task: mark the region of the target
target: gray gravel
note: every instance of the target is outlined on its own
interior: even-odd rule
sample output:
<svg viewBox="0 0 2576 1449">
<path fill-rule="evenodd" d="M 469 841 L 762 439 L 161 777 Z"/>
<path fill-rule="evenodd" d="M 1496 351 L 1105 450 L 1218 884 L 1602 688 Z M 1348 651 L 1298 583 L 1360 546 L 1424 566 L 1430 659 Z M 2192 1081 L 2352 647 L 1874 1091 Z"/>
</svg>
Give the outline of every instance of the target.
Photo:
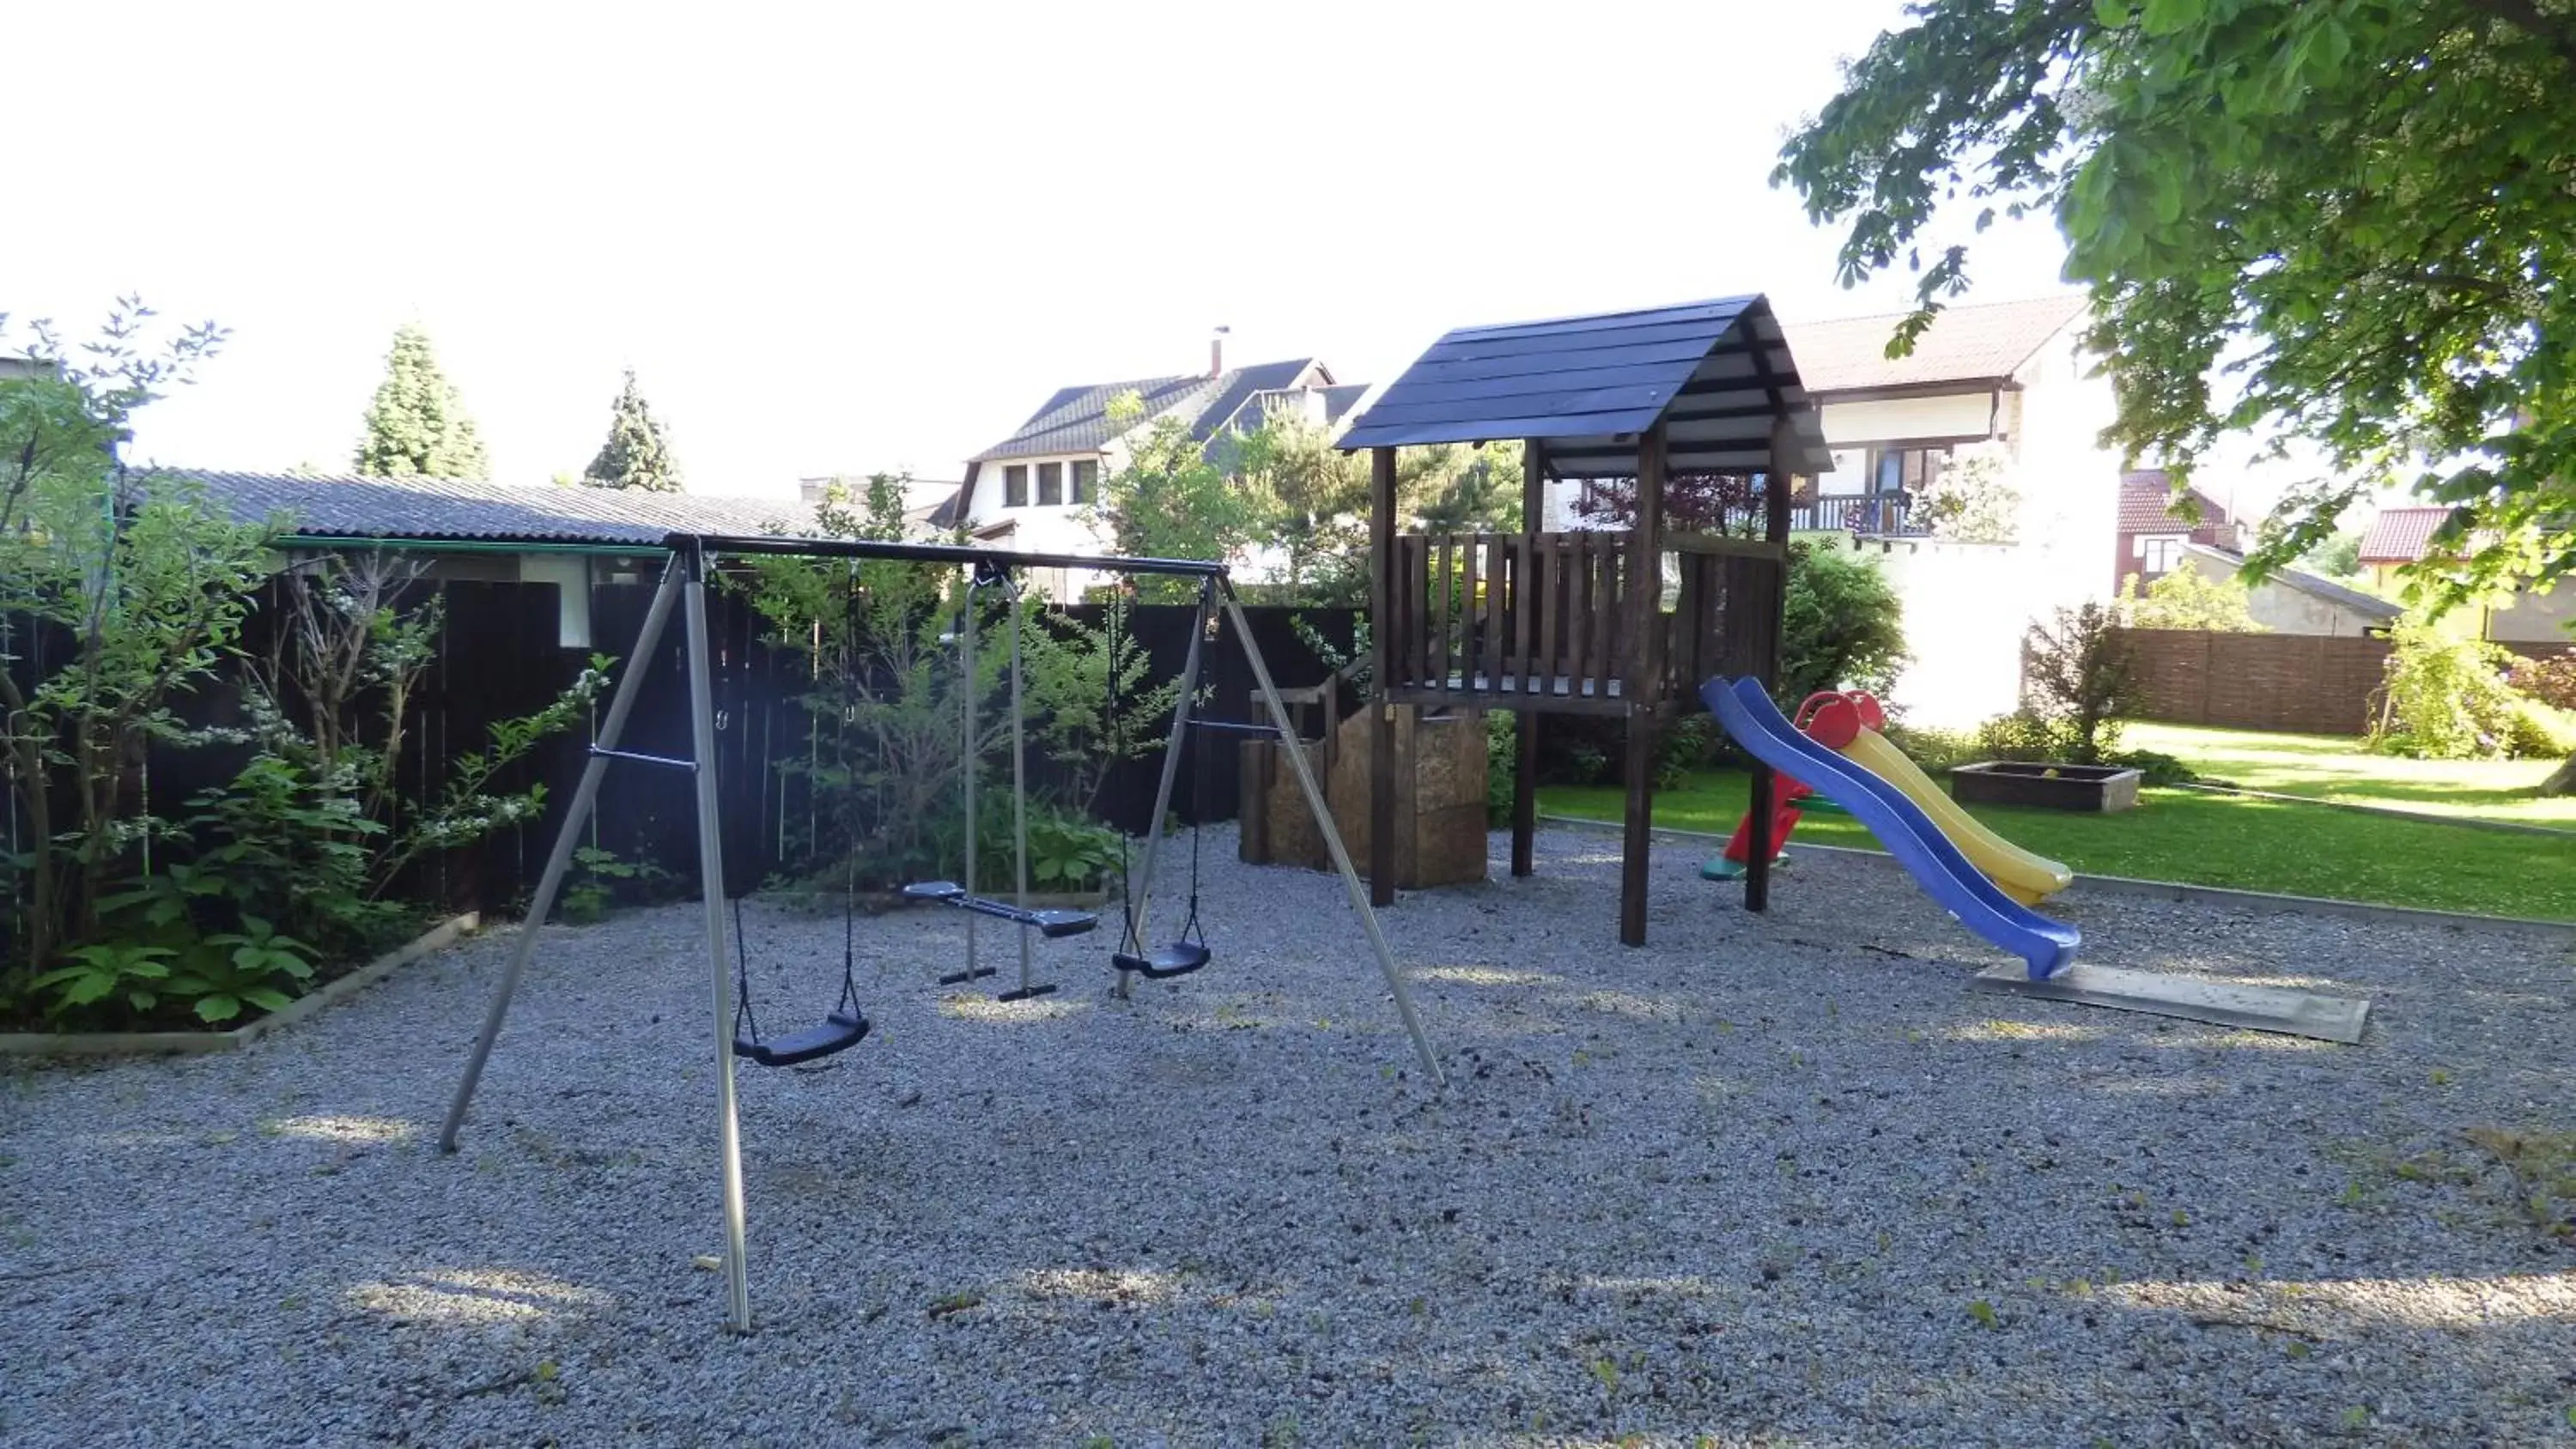
<svg viewBox="0 0 2576 1449">
<path fill-rule="evenodd" d="M 2066 902 L 2097 962 L 2364 991 L 2378 999 L 2369 1042 L 2349 1049 L 1966 992 L 1965 978 L 1996 959 L 1881 862 L 1815 859 L 1781 881 L 1769 919 L 1748 918 L 1675 847 L 1658 858 L 1650 950 L 1615 947 L 1615 840 L 1550 833 L 1535 877 L 1465 888 L 1413 895 L 1385 916 L 1455 1083 L 1427 1091 L 1331 877 L 1238 866 L 1212 833 L 1206 898 L 1218 965 L 1115 1003 L 1100 937 L 1043 948 L 1061 998 L 1006 1008 L 930 985 L 956 958 L 961 916 L 913 911 L 860 924 L 872 1040 L 823 1070 L 742 1073 L 758 1335 L 723 1334 L 707 997 L 686 905 L 550 932 L 454 1160 L 429 1142 L 509 937 L 475 940 L 236 1058 L 17 1071 L 0 1090 L 0 1441 L 13 1446 L 162 1444 L 1808 1444 L 2521 1443 L 2576 1441 L 2576 1253 L 2540 1232 L 2466 1128 L 2573 1128 L 2569 954 L 2516 938 L 2116 899 Z M 750 924 L 770 1020 L 794 1024 L 829 1005 L 841 925 L 755 903 Z"/>
</svg>

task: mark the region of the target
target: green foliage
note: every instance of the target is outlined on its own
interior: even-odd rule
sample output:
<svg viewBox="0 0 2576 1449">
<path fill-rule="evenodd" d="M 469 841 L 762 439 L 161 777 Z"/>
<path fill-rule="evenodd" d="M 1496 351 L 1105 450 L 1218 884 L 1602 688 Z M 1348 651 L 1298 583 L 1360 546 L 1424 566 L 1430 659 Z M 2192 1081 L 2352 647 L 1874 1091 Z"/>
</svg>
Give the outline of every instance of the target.
<svg viewBox="0 0 2576 1449">
<path fill-rule="evenodd" d="M 2516 692 L 2506 677 L 2515 657 L 2493 644 L 2446 636 L 2425 618 L 2404 619 L 2390 634 L 2393 645 L 2368 744 L 2377 751 L 2426 759 L 2484 759 L 2567 754 L 2576 749 L 2576 727 L 2563 715 Z"/>
<path fill-rule="evenodd" d="M 595 845 L 586 844 L 575 848 L 567 881 L 562 890 L 559 907 L 562 918 L 570 924 L 591 924 L 603 919 L 621 894 L 646 889 L 670 880 L 673 874 L 652 861 L 625 861 L 614 852 Z"/>
<path fill-rule="evenodd" d="M 2138 575 L 2130 574 L 2122 580 L 2118 609 L 2130 628 L 2234 632 L 2262 632 L 2266 630 L 2250 616 L 2250 592 L 2236 576 L 2212 581 L 2188 563 L 2154 580 L 2141 597 L 2137 588 Z"/>
<path fill-rule="evenodd" d="M 660 425 L 639 390 L 633 368 L 625 370 L 622 390 L 613 403 L 610 431 L 599 453 L 584 470 L 583 481 L 594 486 L 655 492 L 679 492 L 683 486 L 681 471 Z"/>
<path fill-rule="evenodd" d="M 1207 452 L 1183 419 L 1169 414 L 1127 432 L 1128 456 L 1122 467 L 1100 479 L 1098 500 L 1086 510 L 1086 517 L 1109 538 L 1120 555 L 1238 562 L 1262 533 L 1275 505 L 1257 481 L 1236 482 Z M 1148 602 L 1186 602 L 1195 596 L 1197 580 L 1173 577 L 1141 577 L 1135 580 L 1136 597 Z M 1123 414 L 1113 402 L 1112 421 Z"/>
<path fill-rule="evenodd" d="M 1064 796 L 1073 810 L 1086 816 L 1096 810 L 1099 793 L 1116 764 L 1157 754 L 1165 744 L 1164 724 L 1178 699 L 1178 677 L 1152 683 L 1149 654 L 1133 635 L 1130 601 L 1114 591 L 1103 606 L 1109 616 L 1096 626 L 1046 608 L 1037 599 L 1024 600 L 1023 648 L 1024 700 L 1033 752 L 1055 761 L 1065 772 Z"/>
<path fill-rule="evenodd" d="M 2344 528 L 2314 542 L 2296 561 L 2298 566 L 2332 580 L 2349 580 L 2362 573 L 2358 552 L 2363 534 L 2357 529 Z"/>
<path fill-rule="evenodd" d="M 1891 721 L 1882 732 L 1889 742 L 1925 771 L 1937 778 L 1950 768 L 1987 759 L 2004 758 L 1986 743 L 1980 731 L 1953 730 L 1911 725 Z"/>
<path fill-rule="evenodd" d="M 226 335 L 211 323 L 153 342 L 151 310 L 130 299 L 119 301 L 97 339 L 70 356 L 49 324 L 36 323 L 33 353 L 53 365 L 46 373 L 0 380 L 0 617 L 19 621 L 0 641 L 0 659 L 13 664 L 31 626 L 71 641 L 44 661 L 42 674 L 0 668 L 0 784 L 14 795 L 26 845 L 6 866 L 11 909 L 0 925 L 0 1003 L 95 929 L 99 896 L 125 871 L 155 827 L 130 809 L 134 766 L 151 743 L 186 744 L 198 739 L 172 711 L 171 700 L 206 683 L 237 640 L 272 529 L 231 524 L 180 480 L 129 472 L 117 457 L 134 415 L 219 349 Z"/>
<path fill-rule="evenodd" d="M 1051 810 L 1032 810 L 1028 823 L 1029 864 L 1033 888 L 1060 891 L 1086 891 L 1100 888 L 1123 861 L 1123 840 L 1119 833 L 1109 827 Z"/>
<path fill-rule="evenodd" d="M 1799 540 L 1791 544 L 1783 614 L 1780 666 L 1775 696 L 1788 708 L 1819 689 L 1864 688 L 1885 697 L 1906 657 L 1900 598 L 1871 559 Z"/>
<path fill-rule="evenodd" d="M 2110 608 L 2089 602 L 2074 608 L 2059 608 L 2050 620 L 2032 622 L 2025 634 L 2023 704 L 1999 745 L 2042 748 L 2043 753 L 2018 756 L 2087 765 L 2102 764 L 2116 751 L 2121 717 L 2135 712 L 2142 699 L 2132 654 L 2117 633 L 2117 616 Z"/>
<path fill-rule="evenodd" d="M 1483 718 L 1488 754 L 1485 799 L 1489 826 L 1498 827 L 1509 823 L 1514 799 L 1518 725 L 1517 716 L 1509 711 L 1487 711 Z"/>
<path fill-rule="evenodd" d="M 406 323 L 397 329 L 386 362 L 386 373 L 365 414 L 363 434 L 354 454 L 354 471 L 365 476 L 419 476 L 479 480 L 489 477 L 489 459 L 458 392 L 439 367 L 426 332 L 418 324 Z"/>
<path fill-rule="evenodd" d="M 1370 619 L 1365 613 L 1354 618 L 1351 645 L 1346 649 L 1328 638 L 1300 613 L 1290 618 L 1292 633 L 1332 672 L 1342 676 L 1346 687 L 1358 694 L 1366 694 L 1373 678 L 1371 659 L 1373 644 Z"/>
<path fill-rule="evenodd" d="M 2094 349 L 2108 359 L 2119 408 L 2109 439 L 2184 474 L 2226 435 L 2257 430 L 2312 443 L 2337 479 L 2293 493 L 2264 531 L 2257 571 L 2294 559 L 2334 535 L 2342 512 L 2390 476 L 2464 511 L 2411 573 L 2416 593 L 2437 606 L 2576 568 L 2576 291 L 2556 284 L 2576 267 L 2576 190 L 2544 182 L 2576 148 L 2576 109 L 2560 103 L 2576 73 L 2576 40 L 2563 6 L 2552 2 L 2389 4 L 2360 0 L 1923 0 L 1844 74 L 1840 92 L 1787 141 L 1775 179 L 1798 190 L 1811 217 L 1847 227 L 1839 261 L 1846 284 L 1902 262 L 1919 269 L 1921 306 L 1890 343 L 1900 355 L 1967 279 L 1965 238 L 1998 214 L 2051 213 L 2072 243 L 2067 274 L 2091 287 Z"/>
<path fill-rule="evenodd" d="M 28 984 L 34 989 L 56 992 L 52 1014 L 59 1018 L 73 1010 L 118 997 L 137 1012 L 149 1012 L 157 1005 L 159 992 L 170 973 L 168 959 L 176 953 L 169 947 L 138 943 L 106 942 L 79 947 L 67 952 L 71 964 L 37 975 Z"/>
<path fill-rule="evenodd" d="M 192 1002 L 195 1016 L 210 1025 L 228 1022 L 253 1006 L 265 1012 L 281 1009 L 290 999 L 289 983 L 298 988 L 314 976 L 310 945 L 277 932 L 269 921 L 254 915 L 244 915 L 242 930 L 205 936 L 199 948 L 185 952 L 166 983 L 170 994 Z"/>
</svg>

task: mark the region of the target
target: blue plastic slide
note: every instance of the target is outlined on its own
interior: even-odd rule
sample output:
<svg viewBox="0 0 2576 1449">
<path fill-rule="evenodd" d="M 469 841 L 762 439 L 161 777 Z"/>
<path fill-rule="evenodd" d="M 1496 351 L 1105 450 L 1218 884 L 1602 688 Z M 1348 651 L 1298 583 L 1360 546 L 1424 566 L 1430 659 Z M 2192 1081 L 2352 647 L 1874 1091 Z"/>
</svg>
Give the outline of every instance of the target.
<svg viewBox="0 0 2576 1449">
<path fill-rule="evenodd" d="M 1799 732 L 1780 712 L 1756 679 L 1729 680 L 1720 676 L 1701 686 L 1701 700 L 1735 741 L 1763 763 L 1832 797 L 1847 808 L 1955 919 L 1990 942 L 2023 958 L 2033 981 L 2055 976 L 2071 964 L 2081 939 L 2077 927 L 2044 917 L 2009 898 L 1966 858 L 1921 809 L 1893 785 Z"/>
</svg>

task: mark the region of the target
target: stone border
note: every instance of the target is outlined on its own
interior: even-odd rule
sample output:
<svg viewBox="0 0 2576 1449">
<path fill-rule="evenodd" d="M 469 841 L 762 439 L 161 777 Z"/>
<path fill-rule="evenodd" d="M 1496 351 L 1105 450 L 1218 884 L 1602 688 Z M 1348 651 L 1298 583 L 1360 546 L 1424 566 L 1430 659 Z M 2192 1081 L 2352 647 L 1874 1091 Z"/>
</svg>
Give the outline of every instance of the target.
<svg viewBox="0 0 2576 1449">
<path fill-rule="evenodd" d="M 290 1026 L 369 987 L 399 969 L 447 947 L 480 927 L 480 913 L 468 912 L 447 919 L 409 943 L 267 1015 L 228 1031 L 185 1032 L 181 1031 L 89 1033 L 0 1033 L 0 1058 L 98 1058 L 165 1054 L 202 1055 L 239 1051 L 269 1033 Z"/>
<path fill-rule="evenodd" d="M 2399 924 L 2452 926 L 2576 943 L 2576 922 L 2488 915 L 2104 875 L 2075 874 L 2075 883 L 2096 893 L 2281 912 L 2293 912 Z M 1808 855 L 1848 857 L 1894 863 L 1893 858 L 1883 851 L 1812 844 L 1793 844 L 1785 848 L 1791 858 Z M 1541 814 L 1542 824 L 1612 832 L 1623 830 L 1621 823 Z M 1712 833 L 1657 826 L 1652 834 L 1669 838 L 1723 844 L 1729 837 Z"/>
</svg>

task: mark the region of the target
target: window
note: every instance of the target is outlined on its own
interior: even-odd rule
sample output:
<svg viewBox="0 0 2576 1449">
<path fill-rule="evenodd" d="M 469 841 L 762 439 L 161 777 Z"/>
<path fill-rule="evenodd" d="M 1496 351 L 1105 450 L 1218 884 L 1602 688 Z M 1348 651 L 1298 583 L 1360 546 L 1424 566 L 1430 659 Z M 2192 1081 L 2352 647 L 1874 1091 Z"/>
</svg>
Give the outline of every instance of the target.
<svg viewBox="0 0 2576 1449">
<path fill-rule="evenodd" d="M 1068 503 L 1083 504 L 1094 502 L 1096 496 L 1098 462 L 1089 460 L 1079 460 L 1071 463 L 1071 485 Z"/>
<path fill-rule="evenodd" d="M 1024 465 L 1009 465 L 1004 468 L 1004 507 L 1024 507 L 1028 505 L 1028 468 Z"/>
<path fill-rule="evenodd" d="M 1873 450 L 1870 492 L 1880 494 L 1918 494 L 1939 475 L 1952 452 L 1947 445 L 1928 447 L 1892 447 Z"/>
<path fill-rule="evenodd" d="M 2151 578 L 2171 572 L 2180 565 L 2185 539 L 2181 536 L 2157 536 L 2140 539 L 2139 550 L 2143 571 Z"/>
<path fill-rule="evenodd" d="M 1041 506 L 1059 505 L 1064 501 L 1062 495 L 1062 463 L 1048 462 L 1037 465 L 1038 477 L 1037 503 Z"/>
</svg>

